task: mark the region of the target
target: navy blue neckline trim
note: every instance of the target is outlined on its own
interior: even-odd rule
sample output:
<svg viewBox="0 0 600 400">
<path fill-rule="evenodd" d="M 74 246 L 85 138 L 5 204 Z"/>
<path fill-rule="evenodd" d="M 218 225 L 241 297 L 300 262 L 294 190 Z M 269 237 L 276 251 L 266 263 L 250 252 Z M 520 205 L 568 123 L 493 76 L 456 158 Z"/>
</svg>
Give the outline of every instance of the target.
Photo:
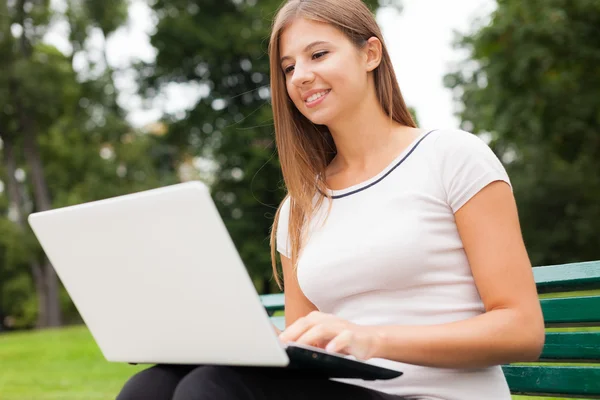
<svg viewBox="0 0 600 400">
<path fill-rule="evenodd" d="M 393 171 L 403 163 L 413 152 L 417 148 L 421 142 L 433 132 L 438 129 L 435 129 L 428 132 L 420 139 L 418 141 L 403 158 L 396 163 L 393 167 L 377 180 L 363 187 L 357 189 L 350 192 L 338 195 L 333 195 L 331 199 L 338 199 L 352 195 L 367 189 L 382 181 L 385 178 Z"/>
</svg>

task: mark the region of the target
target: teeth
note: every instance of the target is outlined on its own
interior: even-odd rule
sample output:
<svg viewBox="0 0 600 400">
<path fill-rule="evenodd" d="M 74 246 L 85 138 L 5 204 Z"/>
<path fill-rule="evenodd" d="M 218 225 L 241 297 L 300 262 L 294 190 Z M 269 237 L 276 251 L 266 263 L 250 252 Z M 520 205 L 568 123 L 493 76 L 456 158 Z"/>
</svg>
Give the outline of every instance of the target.
<svg viewBox="0 0 600 400">
<path fill-rule="evenodd" d="M 308 103 L 313 102 L 317 100 L 328 93 L 329 92 L 327 89 L 326 91 L 320 92 L 313 95 L 309 97 L 306 101 Z"/>
</svg>

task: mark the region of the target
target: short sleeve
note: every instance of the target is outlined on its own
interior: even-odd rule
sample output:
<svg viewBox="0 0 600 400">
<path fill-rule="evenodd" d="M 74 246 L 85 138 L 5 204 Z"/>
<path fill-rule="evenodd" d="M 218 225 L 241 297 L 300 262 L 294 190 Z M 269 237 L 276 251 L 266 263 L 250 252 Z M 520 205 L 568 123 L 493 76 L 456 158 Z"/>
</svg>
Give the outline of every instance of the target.
<svg viewBox="0 0 600 400">
<path fill-rule="evenodd" d="M 454 214 L 475 195 L 486 186 L 495 181 L 503 181 L 512 187 L 508 174 L 500 160 L 486 143 L 476 135 L 460 130 L 439 131 L 439 136 L 437 140 L 439 161 L 440 161 L 442 181 L 447 198 L 447 202 Z"/>
<path fill-rule="evenodd" d="M 276 247 L 278 252 L 287 257 L 291 257 L 291 249 L 289 249 L 289 226 L 290 204 L 290 200 L 289 195 L 284 201 L 281 207 L 277 228 L 276 237 Z"/>
</svg>

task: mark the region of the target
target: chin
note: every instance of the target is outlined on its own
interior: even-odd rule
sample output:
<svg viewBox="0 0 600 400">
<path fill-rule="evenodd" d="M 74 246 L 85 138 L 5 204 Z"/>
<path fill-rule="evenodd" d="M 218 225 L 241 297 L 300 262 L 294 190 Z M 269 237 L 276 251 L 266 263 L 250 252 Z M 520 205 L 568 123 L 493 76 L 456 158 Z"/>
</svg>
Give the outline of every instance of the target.
<svg viewBox="0 0 600 400">
<path fill-rule="evenodd" d="M 316 125 L 329 125 L 329 120 L 325 119 L 317 118 L 308 118 L 310 122 L 311 122 Z"/>
<path fill-rule="evenodd" d="M 303 115 L 314 124 L 317 125 L 324 125 L 329 126 L 332 122 L 334 119 L 334 115 L 333 117 L 332 113 L 326 112 L 317 112 L 313 113 L 309 113 Z"/>
</svg>

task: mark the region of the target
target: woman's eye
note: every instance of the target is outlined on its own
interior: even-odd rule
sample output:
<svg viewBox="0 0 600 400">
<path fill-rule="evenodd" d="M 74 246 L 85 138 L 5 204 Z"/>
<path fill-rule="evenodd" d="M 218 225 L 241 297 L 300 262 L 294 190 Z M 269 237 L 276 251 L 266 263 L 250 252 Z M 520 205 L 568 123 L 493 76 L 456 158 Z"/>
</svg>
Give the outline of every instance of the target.
<svg viewBox="0 0 600 400">
<path fill-rule="evenodd" d="M 293 71 L 294 67 L 295 66 L 289 66 L 285 68 L 284 69 L 284 73 L 287 74 Z"/>
<path fill-rule="evenodd" d="M 316 59 L 320 58 L 326 55 L 327 53 L 328 55 L 328 51 L 320 51 L 322 52 L 318 52 L 314 54 L 313 53 L 313 58 Z"/>
</svg>

